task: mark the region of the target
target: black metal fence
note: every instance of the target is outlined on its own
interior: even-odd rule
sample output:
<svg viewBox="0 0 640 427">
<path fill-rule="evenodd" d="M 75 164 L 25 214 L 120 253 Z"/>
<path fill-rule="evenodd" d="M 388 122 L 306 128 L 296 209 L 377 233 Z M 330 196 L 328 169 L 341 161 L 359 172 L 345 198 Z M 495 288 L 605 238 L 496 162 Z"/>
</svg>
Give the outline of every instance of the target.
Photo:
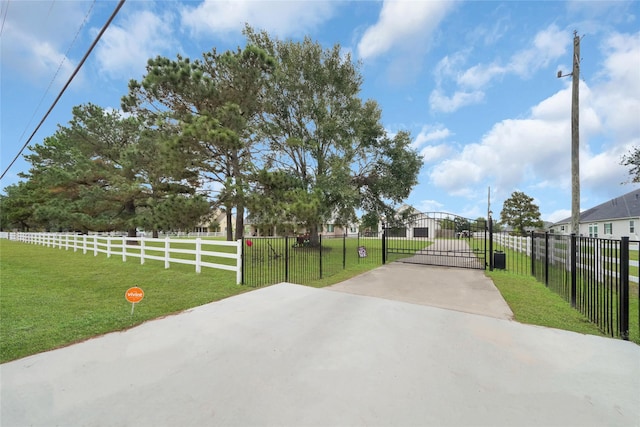
<svg viewBox="0 0 640 427">
<path fill-rule="evenodd" d="M 258 287 L 283 282 L 306 284 L 329 277 L 345 269 L 358 264 L 382 265 L 382 239 L 378 233 L 357 234 L 336 236 L 332 235 L 319 235 L 316 240 L 306 236 L 264 237 L 244 237 L 242 244 L 242 283 L 249 286 Z"/>
<path fill-rule="evenodd" d="M 511 240 L 497 240 L 494 244 L 506 258 L 503 268 L 518 274 L 532 274 L 537 280 L 562 297 L 594 323 L 605 333 L 611 336 L 628 340 L 632 329 L 634 335 L 638 335 L 638 326 L 640 322 L 640 309 L 637 283 L 630 283 L 630 240 L 627 236 L 619 240 L 604 239 L 543 233 L 532 233 L 526 238 L 515 238 Z M 637 261 L 633 267 L 637 277 Z M 631 317 L 637 315 L 637 322 Z M 632 242 L 636 247 L 638 242 Z"/>
</svg>

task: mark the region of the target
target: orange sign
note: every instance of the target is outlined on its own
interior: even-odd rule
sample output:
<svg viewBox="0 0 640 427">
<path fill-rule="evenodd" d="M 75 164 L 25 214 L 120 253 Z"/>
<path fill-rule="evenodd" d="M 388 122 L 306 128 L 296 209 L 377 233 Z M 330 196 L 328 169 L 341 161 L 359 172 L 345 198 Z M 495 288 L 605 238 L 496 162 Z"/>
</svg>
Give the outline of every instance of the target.
<svg viewBox="0 0 640 427">
<path fill-rule="evenodd" d="M 125 297 L 127 301 L 133 303 L 137 303 L 141 301 L 144 297 L 144 292 L 141 288 L 137 287 L 133 287 L 128 289 L 125 293 Z"/>
</svg>

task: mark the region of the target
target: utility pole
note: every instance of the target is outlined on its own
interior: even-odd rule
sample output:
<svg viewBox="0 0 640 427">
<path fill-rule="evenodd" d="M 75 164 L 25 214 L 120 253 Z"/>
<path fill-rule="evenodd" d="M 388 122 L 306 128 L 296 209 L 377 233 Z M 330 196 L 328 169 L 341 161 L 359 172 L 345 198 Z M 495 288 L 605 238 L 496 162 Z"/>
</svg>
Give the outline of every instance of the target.
<svg viewBox="0 0 640 427">
<path fill-rule="evenodd" d="M 572 205 L 571 228 L 571 233 L 579 237 L 580 207 L 580 185 L 579 162 L 579 87 L 580 65 L 580 38 L 575 30 L 574 32 L 573 49 L 573 64 L 572 73 L 564 75 L 559 70 L 557 76 L 559 78 L 572 75 L 572 96 L 571 119 L 571 162 L 572 184 Z"/>
</svg>

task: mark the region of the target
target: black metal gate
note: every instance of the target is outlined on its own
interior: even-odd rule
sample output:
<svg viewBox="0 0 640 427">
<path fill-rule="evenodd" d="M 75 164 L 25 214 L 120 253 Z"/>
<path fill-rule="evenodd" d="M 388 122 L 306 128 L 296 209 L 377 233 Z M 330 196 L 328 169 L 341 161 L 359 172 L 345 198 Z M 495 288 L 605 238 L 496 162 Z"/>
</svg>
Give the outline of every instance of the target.
<svg viewBox="0 0 640 427">
<path fill-rule="evenodd" d="M 488 241 L 487 223 L 483 218 L 477 219 L 470 219 L 447 213 L 436 212 L 416 213 L 395 219 L 384 225 L 384 262 L 397 261 L 411 263 L 478 269 L 484 269 L 488 261 L 487 255 Z"/>
</svg>

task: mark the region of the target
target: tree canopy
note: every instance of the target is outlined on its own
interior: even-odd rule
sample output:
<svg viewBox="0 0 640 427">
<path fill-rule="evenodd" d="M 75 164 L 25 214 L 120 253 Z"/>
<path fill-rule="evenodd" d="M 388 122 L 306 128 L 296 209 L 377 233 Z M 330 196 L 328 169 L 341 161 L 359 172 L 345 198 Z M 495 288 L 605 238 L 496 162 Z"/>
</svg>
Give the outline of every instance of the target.
<svg viewBox="0 0 640 427">
<path fill-rule="evenodd" d="M 504 203 L 500 214 L 501 222 L 510 225 L 513 229 L 515 233 L 523 235 L 526 233 L 525 227 L 542 227 L 543 223 L 541 219 L 541 215 L 539 211 L 539 207 L 533 203 L 534 199 L 522 192 L 515 191 L 511 195 Z"/>
<path fill-rule="evenodd" d="M 359 65 L 337 44 L 328 49 L 306 37 L 303 41 L 280 40 L 246 27 L 246 47 L 220 53 L 213 49 L 194 60 L 179 55 L 174 59 L 158 57 L 149 60 L 142 80 L 130 80 L 128 93 L 123 97 L 120 112 L 89 104 L 74 107 L 72 121 L 32 148 L 27 157 L 31 164 L 26 183 L 9 188 L 1 203 L 12 211 L 1 220 L 25 228 L 36 225 L 49 229 L 68 229 L 88 231 L 128 230 L 132 235 L 137 227 L 158 230 L 193 227 L 212 208 L 201 192 L 204 184 L 215 186 L 212 205 L 227 214 L 227 240 L 243 236 L 246 210 L 254 225 L 277 226 L 291 230 L 301 227 L 313 235 L 323 223 L 345 225 L 356 221 L 357 212 L 368 212 L 371 218 L 391 217 L 394 207 L 408 197 L 416 182 L 423 160 L 411 146 L 411 134 L 402 130 L 390 136 L 382 126 L 382 111 L 375 100 L 361 98 L 362 77 Z M 236 214 L 235 237 L 232 233 L 232 214 Z"/>
<path fill-rule="evenodd" d="M 93 103 L 73 108 L 73 117 L 68 126 L 59 126 L 56 132 L 39 144 L 29 147 L 32 153 L 26 156 L 32 167 L 24 176 L 29 181 L 19 191 L 23 197 L 27 192 L 32 200 L 38 202 L 30 218 L 44 228 L 50 230 L 100 231 L 127 230 L 133 237 L 137 226 L 167 229 L 171 223 L 189 216 L 182 212 L 189 205 L 192 214 L 201 216 L 208 211 L 208 202 L 194 193 L 198 175 L 186 165 L 181 163 L 166 144 L 168 140 L 159 129 L 146 128 L 136 117 L 124 117 L 117 111 L 107 111 Z M 192 227 L 199 218 L 192 218 Z"/>
<path fill-rule="evenodd" d="M 175 124 L 180 129 L 173 145 L 193 154 L 193 161 L 206 180 L 215 183 L 222 189 L 215 197 L 217 205 L 223 207 L 227 214 L 227 239 L 232 240 L 232 210 L 236 211 L 236 238 L 241 238 L 244 228 L 245 195 L 255 156 L 252 138 L 256 116 L 262 112 L 266 79 L 276 63 L 262 50 L 250 45 L 245 48 L 220 54 L 214 49 L 203 54 L 202 59 L 192 60 L 178 55 L 175 60 L 159 57 L 148 60 L 147 73 L 140 82 L 132 80 L 129 85 L 129 94 L 122 99 L 122 109 L 145 117 L 152 123 L 168 121 Z"/>
<path fill-rule="evenodd" d="M 422 160 L 410 146 L 411 141 L 408 133 L 401 132 L 390 138 L 381 123 L 381 111 L 376 101 L 360 99 L 362 79 L 359 67 L 337 44 L 327 49 L 307 38 L 300 42 L 274 40 L 267 33 L 245 28 L 248 42 L 264 50 L 277 61 L 277 67 L 268 80 L 265 109 L 255 130 L 265 149 L 252 206 L 254 211 L 260 212 L 261 220 L 276 222 L 282 218 L 304 226 L 313 233 L 322 223 L 346 224 L 356 220 L 356 209 L 363 209 L 372 213 L 389 212 L 392 206 L 406 198 L 415 184 Z"/>
</svg>

